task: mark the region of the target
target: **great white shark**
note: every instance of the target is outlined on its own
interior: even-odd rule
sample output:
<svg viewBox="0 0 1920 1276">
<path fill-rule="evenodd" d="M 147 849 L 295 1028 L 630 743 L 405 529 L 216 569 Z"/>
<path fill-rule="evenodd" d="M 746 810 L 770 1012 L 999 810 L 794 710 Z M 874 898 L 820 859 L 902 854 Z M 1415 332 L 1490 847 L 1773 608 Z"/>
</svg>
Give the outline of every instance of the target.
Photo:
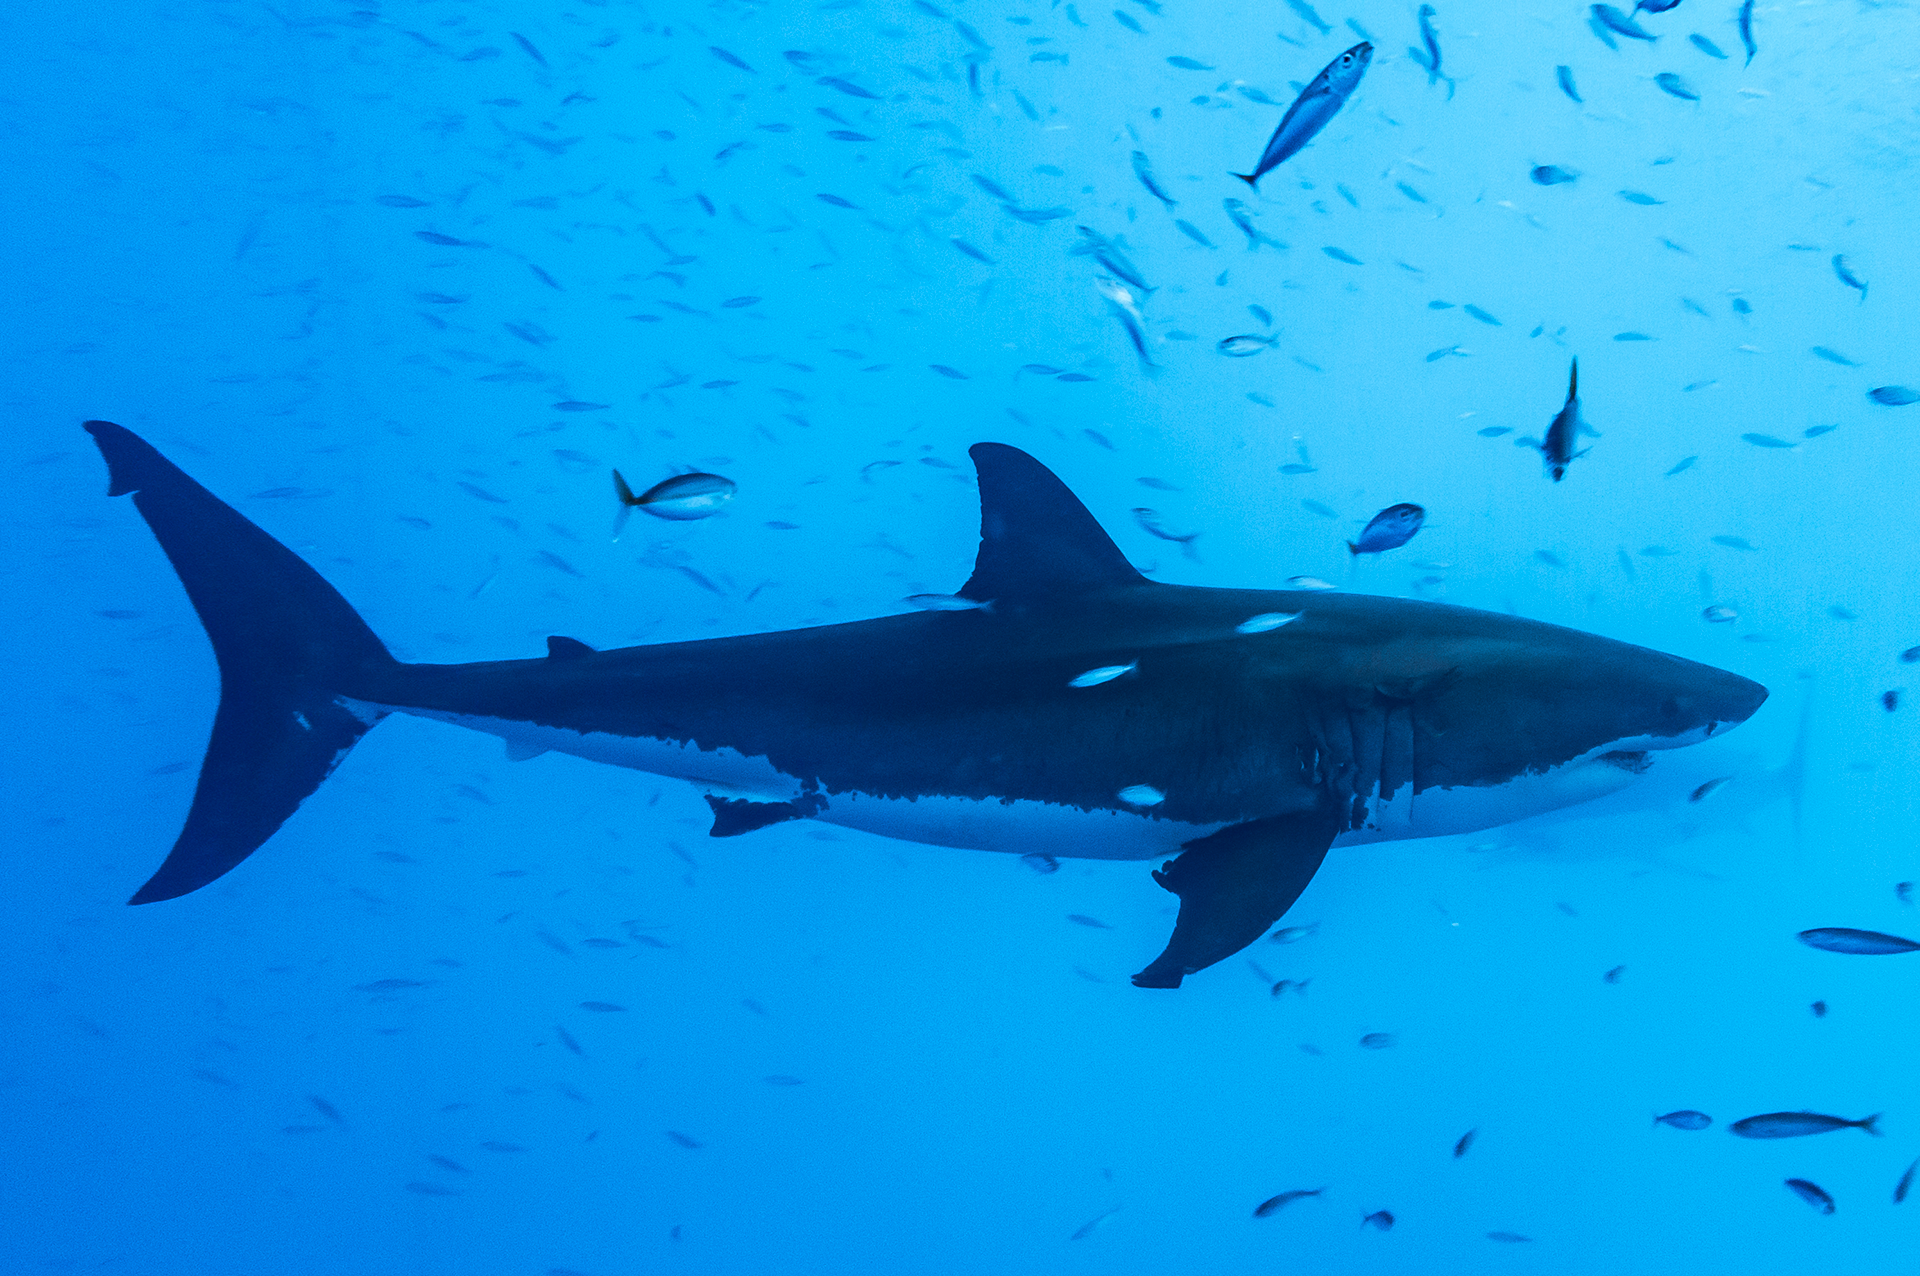
<svg viewBox="0 0 1920 1276">
<path fill-rule="evenodd" d="M 379 720 L 398 711 L 499 735 L 513 758 L 555 751 L 703 785 L 718 838 L 803 818 L 946 847 L 1099 859 L 1168 859 L 1152 876 L 1180 902 L 1165 950 L 1133 978 L 1139 987 L 1168 988 L 1252 943 L 1293 905 L 1332 846 L 1476 831 L 1588 800 L 1628 786 L 1659 752 L 1698 743 L 1750 717 L 1767 689 L 1734 673 L 1559 626 L 1443 604 L 1333 592 L 1207 588 L 1154 583 L 1139 573 L 1063 483 L 1029 454 L 998 442 L 974 445 L 982 518 L 975 568 L 958 596 L 981 606 L 760 634 L 600 651 L 556 635 L 541 658 L 445 665 L 401 663 L 316 570 L 118 424 L 86 422 L 109 467 L 109 496 L 131 493 L 207 630 L 221 675 L 221 696 L 190 811 L 172 851 L 131 904 L 184 896 L 229 872 L 269 838 Z M 1093 686 L 1081 675 L 1109 665 L 1129 672 Z"/>
</svg>

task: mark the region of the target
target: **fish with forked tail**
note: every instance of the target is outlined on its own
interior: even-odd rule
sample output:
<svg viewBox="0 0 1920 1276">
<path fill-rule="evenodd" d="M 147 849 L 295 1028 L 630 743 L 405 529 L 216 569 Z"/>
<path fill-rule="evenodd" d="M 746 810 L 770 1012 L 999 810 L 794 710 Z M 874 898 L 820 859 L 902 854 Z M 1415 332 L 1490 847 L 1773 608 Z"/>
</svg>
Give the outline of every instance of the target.
<svg viewBox="0 0 1920 1276">
<path fill-rule="evenodd" d="M 1879 1131 L 1875 1128 L 1880 1114 L 1856 1120 L 1809 1112 L 1778 1112 L 1749 1117 L 1734 1122 L 1727 1128 L 1737 1136 L 1750 1139 L 1777 1139 L 1802 1137 L 1851 1128 L 1861 1129 L 1870 1135 L 1879 1137 Z"/>
<path fill-rule="evenodd" d="M 1552 420 L 1540 448 L 1550 477 L 1554 482 L 1560 482 L 1570 461 L 1585 455 L 1589 449 L 1574 451 L 1574 445 L 1581 432 L 1597 436 L 1581 419 L 1577 385 L 1577 356 L 1571 364 L 1568 394 L 1563 407 Z"/>
<path fill-rule="evenodd" d="M 1306 146 L 1334 117 L 1357 88 L 1369 65 L 1373 51 L 1372 43 L 1363 41 L 1345 51 L 1317 75 L 1293 102 L 1270 138 L 1252 174 L 1231 174 L 1256 189 L 1260 178 Z"/>
</svg>

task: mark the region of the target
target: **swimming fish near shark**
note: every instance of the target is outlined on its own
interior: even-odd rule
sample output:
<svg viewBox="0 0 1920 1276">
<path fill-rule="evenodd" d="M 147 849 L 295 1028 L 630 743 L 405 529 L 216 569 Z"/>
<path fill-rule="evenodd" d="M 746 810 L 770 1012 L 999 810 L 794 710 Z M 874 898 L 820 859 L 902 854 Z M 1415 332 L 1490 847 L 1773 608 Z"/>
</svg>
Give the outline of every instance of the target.
<svg viewBox="0 0 1920 1276">
<path fill-rule="evenodd" d="M 1563 407 L 1551 421 L 1545 439 L 1539 446 L 1550 477 L 1555 483 L 1561 481 L 1571 460 L 1584 456 L 1589 449 L 1573 450 L 1580 433 L 1595 434 L 1580 416 L 1577 384 L 1577 356 L 1571 362 L 1568 394 Z"/>
<path fill-rule="evenodd" d="M 402 663 L 315 569 L 118 424 L 89 421 L 115 496 L 128 494 L 171 561 L 210 638 L 221 674 L 220 703 L 185 826 L 161 867 L 129 902 L 142 905 L 186 895 L 231 872 L 268 839 L 379 721 L 397 712 L 498 735 L 514 759 L 554 751 L 691 782 L 706 789 L 717 838 L 805 818 L 934 845 L 1060 858 L 1166 860 L 1153 879 L 1180 899 L 1171 941 L 1132 982 L 1164 989 L 1252 944 L 1292 907 L 1332 846 L 1478 830 L 1621 790 L 1649 766 L 1649 753 L 1698 743 L 1749 717 L 1768 696 L 1758 683 L 1708 666 L 1541 622 L 1428 602 L 1332 592 L 1186 587 L 1147 580 L 1059 479 L 1027 453 L 999 443 L 976 444 L 982 531 L 972 574 L 956 596 L 993 607 L 921 610 L 853 623 L 607 650 L 555 635 L 543 657 L 449 665 Z M 1071 685 L 1088 671 L 1123 664 L 1138 670 L 1093 689 Z M 1284 626 L 1245 631 L 1248 615 L 1290 614 Z"/>
<path fill-rule="evenodd" d="M 1364 41 L 1345 51 L 1323 69 L 1296 98 L 1271 136 L 1252 174 L 1230 174 L 1256 190 L 1259 179 L 1306 146 L 1335 116 L 1357 88 L 1369 65 L 1373 51 L 1372 43 Z"/>
</svg>

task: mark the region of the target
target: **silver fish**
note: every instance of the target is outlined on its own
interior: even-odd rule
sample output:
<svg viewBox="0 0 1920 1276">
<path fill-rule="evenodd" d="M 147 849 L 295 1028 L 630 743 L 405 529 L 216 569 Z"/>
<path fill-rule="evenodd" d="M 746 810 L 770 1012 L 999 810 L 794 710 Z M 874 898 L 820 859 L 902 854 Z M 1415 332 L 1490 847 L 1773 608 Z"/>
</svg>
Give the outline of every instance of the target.
<svg viewBox="0 0 1920 1276">
<path fill-rule="evenodd" d="M 1345 51 L 1317 75 L 1293 102 L 1270 138 L 1252 174 L 1231 174 L 1255 189 L 1260 178 L 1303 148 L 1331 121 L 1358 86 L 1370 62 L 1374 46 L 1364 41 Z"/>
<path fill-rule="evenodd" d="M 1851 1128 L 1861 1129 L 1873 1136 L 1880 1137 L 1875 1125 L 1880 1113 L 1855 1121 L 1828 1115 L 1805 1112 L 1780 1112 L 1758 1115 L 1733 1122 L 1728 1129 L 1737 1136 L 1752 1139 L 1777 1139 L 1809 1136 Z"/>
<path fill-rule="evenodd" d="M 1448 85 L 1448 100 L 1453 98 L 1456 86 L 1455 81 L 1440 71 L 1442 56 L 1436 32 L 1431 22 L 1437 11 L 1429 4 L 1423 4 L 1417 14 L 1422 40 L 1425 47 L 1424 57 L 1420 50 L 1409 49 L 1409 53 L 1414 59 L 1429 75 L 1429 87 L 1439 80 L 1445 80 Z"/>
<path fill-rule="evenodd" d="M 1264 1218 L 1278 1212 L 1294 1201 L 1305 1198 L 1318 1196 L 1325 1192 L 1325 1188 L 1308 1190 L 1297 1189 L 1284 1192 L 1263 1202 L 1254 1209 L 1253 1216 L 1257 1218 Z"/>
<path fill-rule="evenodd" d="M 1671 72 L 1664 72 L 1655 76 L 1655 82 L 1663 91 L 1674 97 L 1690 101 L 1699 102 L 1699 95 L 1681 75 Z"/>
<path fill-rule="evenodd" d="M 1831 1195 L 1809 1180 L 1793 1178 L 1785 1181 L 1785 1186 L 1825 1216 L 1835 1213 L 1836 1205 Z"/>
<path fill-rule="evenodd" d="M 698 472 L 677 475 L 658 483 L 636 496 L 618 470 L 613 475 L 616 494 L 621 506 L 614 530 L 617 539 L 631 511 L 638 508 L 654 516 L 672 521 L 689 521 L 707 518 L 718 513 L 735 496 L 737 485 L 720 475 Z"/>
<path fill-rule="evenodd" d="M 1132 511 L 1138 524 L 1141 528 L 1157 538 L 1180 544 L 1184 555 L 1199 562 L 1193 543 L 1200 533 L 1198 531 L 1182 534 L 1173 533 L 1166 528 L 1158 512 L 1148 507 L 1137 507 Z"/>
<path fill-rule="evenodd" d="M 1847 286 L 1860 292 L 1862 305 L 1867 297 L 1868 285 L 1856 277 L 1848 268 L 1843 254 L 1836 254 L 1832 259 L 1832 265 L 1837 277 Z"/>
<path fill-rule="evenodd" d="M 1573 451 L 1579 433 L 1592 433 L 1581 419 L 1577 389 L 1577 357 L 1572 360 L 1568 393 L 1564 405 L 1552 420 L 1545 438 L 1540 447 L 1549 475 L 1554 482 L 1561 481 L 1570 462 L 1586 454 L 1587 449 Z"/>
<path fill-rule="evenodd" d="M 1151 171 L 1149 157 L 1142 151 L 1134 150 L 1131 157 L 1133 170 L 1143 186 L 1169 209 L 1177 206 L 1177 201 L 1164 192 L 1155 181 Z"/>
<path fill-rule="evenodd" d="M 1610 4 L 1596 3 L 1591 6 L 1592 16 L 1602 25 L 1616 34 L 1653 43 L 1657 38 L 1640 27 L 1629 17 Z"/>
<path fill-rule="evenodd" d="M 1712 1124 L 1712 1119 L 1707 1114 L 1693 1110 L 1680 1110 L 1654 1117 L 1655 1124 L 1663 1124 L 1680 1130 L 1693 1131 L 1704 1129 Z"/>
<path fill-rule="evenodd" d="M 1855 955 L 1887 955 L 1920 951 L 1920 943 L 1901 937 L 1877 932 L 1847 928 L 1817 928 L 1800 932 L 1797 937 L 1805 944 L 1826 951 Z"/>
<path fill-rule="evenodd" d="M 1067 685 L 1072 688 L 1088 688 L 1101 685 L 1131 674 L 1138 673 L 1138 662 L 1134 661 L 1124 665 L 1105 666 L 1086 671 L 1071 679 Z"/>
<path fill-rule="evenodd" d="M 937 612 L 992 611 L 992 600 L 982 601 L 949 594 L 925 593 L 908 596 L 904 601 L 919 610 Z"/>
</svg>

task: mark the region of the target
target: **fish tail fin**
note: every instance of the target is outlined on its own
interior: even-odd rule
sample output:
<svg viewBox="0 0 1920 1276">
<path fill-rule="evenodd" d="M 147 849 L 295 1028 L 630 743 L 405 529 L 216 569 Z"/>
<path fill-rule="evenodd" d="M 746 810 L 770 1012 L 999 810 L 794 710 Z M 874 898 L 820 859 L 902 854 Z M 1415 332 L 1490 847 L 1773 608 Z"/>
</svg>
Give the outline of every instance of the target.
<svg viewBox="0 0 1920 1276">
<path fill-rule="evenodd" d="M 1349 540 L 1346 544 L 1351 556 L 1356 557 L 1360 552 L 1357 543 Z"/>
<path fill-rule="evenodd" d="M 129 494 L 171 562 L 211 641 L 220 672 L 222 692 L 185 825 L 164 863 L 128 902 L 140 904 L 175 898 L 206 885 L 230 871 L 269 838 L 387 711 L 370 706 L 401 666 L 355 611 L 308 563 L 182 472 L 139 436 L 109 421 L 84 422 L 108 464 L 111 496 Z"/>
<path fill-rule="evenodd" d="M 1578 392 L 1577 387 L 1578 364 L 1577 355 L 1571 358 L 1568 398 L 1569 403 L 1573 402 L 1577 397 Z"/>
<path fill-rule="evenodd" d="M 1249 187 L 1257 192 L 1257 175 L 1250 175 L 1235 173 L 1228 174 L 1246 183 Z"/>
<path fill-rule="evenodd" d="M 616 496 L 619 503 L 610 539 L 617 542 L 625 528 L 633 509 L 640 506 L 642 502 L 636 496 L 619 471 L 614 469 L 612 475 Z"/>
<path fill-rule="evenodd" d="M 1183 555 L 1192 561 L 1198 563 L 1202 561 L 1195 545 L 1198 533 L 1180 539 L 1181 547 Z"/>
<path fill-rule="evenodd" d="M 1883 1137 L 1881 1133 L 1877 1128 L 1877 1122 L 1883 1114 L 1876 1113 L 1858 1122 L 1853 1123 L 1870 1135 L 1876 1137 Z"/>
</svg>

